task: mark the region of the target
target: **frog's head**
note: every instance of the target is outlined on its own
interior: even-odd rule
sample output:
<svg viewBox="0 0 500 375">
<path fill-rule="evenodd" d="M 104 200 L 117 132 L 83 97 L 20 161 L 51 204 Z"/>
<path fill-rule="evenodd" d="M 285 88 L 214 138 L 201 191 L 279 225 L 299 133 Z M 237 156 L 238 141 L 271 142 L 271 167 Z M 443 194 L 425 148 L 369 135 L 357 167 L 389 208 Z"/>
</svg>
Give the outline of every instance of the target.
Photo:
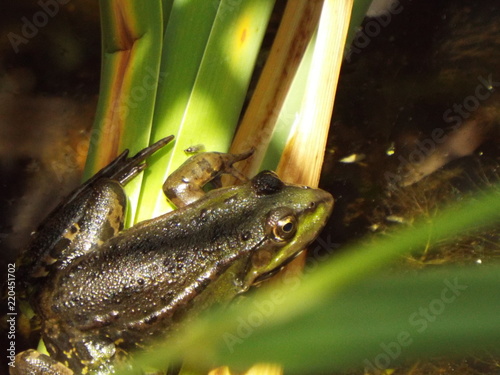
<svg viewBox="0 0 500 375">
<path fill-rule="evenodd" d="M 320 231 L 324 226 L 333 208 L 333 197 L 328 192 L 303 186 L 288 184 L 283 183 L 274 172 L 264 171 L 254 177 L 249 183 L 256 197 L 263 202 L 262 209 L 267 211 L 263 212 L 263 240 L 251 257 L 248 265 L 245 285 L 250 285 L 260 281 L 272 275 L 294 258 L 309 244 L 317 237 Z"/>
</svg>

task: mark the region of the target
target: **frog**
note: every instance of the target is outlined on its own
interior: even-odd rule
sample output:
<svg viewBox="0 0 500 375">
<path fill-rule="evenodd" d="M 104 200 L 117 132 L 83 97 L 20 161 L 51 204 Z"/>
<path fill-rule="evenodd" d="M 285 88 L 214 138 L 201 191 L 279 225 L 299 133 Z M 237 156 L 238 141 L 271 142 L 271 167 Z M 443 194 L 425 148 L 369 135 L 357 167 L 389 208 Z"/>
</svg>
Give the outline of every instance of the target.
<svg viewBox="0 0 500 375">
<path fill-rule="evenodd" d="M 72 193 L 52 211 L 34 234 L 31 244 L 25 253 L 19 272 L 25 283 L 23 289 L 41 324 L 40 332 L 48 354 L 29 349 L 16 355 L 15 365 L 9 374 L 109 374 L 126 361 L 131 351 L 149 348 L 160 337 L 167 337 L 205 310 L 218 305 L 223 306 L 280 270 L 317 237 L 331 213 L 334 201 L 332 195 L 323 190 L 283 182 L 273 171 L 262 171 L 249 180 L 239 173 L 234 164 L 251 156 L 252 151 L 239 154 L 204 152 L 193 155 L 168 177 L 163 186 L 166 197 L 176 206 L 175 210 L 123 229 L 127 202 L 124 186 L 146 167 L 145 159 L 172 141 L 173 137 L 166 137 L 131 157 L 126 150 Z M 232 175 L 242 183 L 222 188 L 219 180 L 224 173 Z M 206 192 L 208 183 L 213 183 L 214 187 Z"/>
</svg>

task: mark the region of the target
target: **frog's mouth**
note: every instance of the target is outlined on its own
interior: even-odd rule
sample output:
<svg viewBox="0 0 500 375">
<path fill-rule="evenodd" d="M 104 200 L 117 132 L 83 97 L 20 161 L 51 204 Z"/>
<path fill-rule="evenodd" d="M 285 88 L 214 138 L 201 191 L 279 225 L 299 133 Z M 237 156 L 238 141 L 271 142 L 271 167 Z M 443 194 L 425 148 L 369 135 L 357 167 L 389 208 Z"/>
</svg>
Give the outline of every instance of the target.
<svg viewBox="0 0 500 375">
<path fill-rule="evenodd" d="M 260 275 L 256 277 L 252 284 L 252 285 L 256 285 L 272 277 L 277 274 L 285 267 L 301 254 L 305 249 L 301 249 L 294 254 L 288 258 L 277 267 Z"/>
</svg>

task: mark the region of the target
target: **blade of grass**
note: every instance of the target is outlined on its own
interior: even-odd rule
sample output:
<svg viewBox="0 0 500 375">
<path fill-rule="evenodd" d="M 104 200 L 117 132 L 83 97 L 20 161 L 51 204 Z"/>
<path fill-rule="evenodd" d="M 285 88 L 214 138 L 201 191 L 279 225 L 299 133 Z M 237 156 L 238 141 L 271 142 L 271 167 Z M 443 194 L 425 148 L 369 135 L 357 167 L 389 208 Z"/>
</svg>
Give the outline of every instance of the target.
<svg viewBox="0 0 500 375">
<path fill-rule="evenodd" d="M 391 368 L 410 360 L 441 356 L 469 356 L 486 350 L 498 352 L 498 338 L 500 334 L 498 315 L 500 300 L 497 289 L 500 282 L 500 267 L 481 267 L 466 268 L 460 267 L 428 270 L 424 272 L 389 275 L 378 275 L 351 285 L 337 295 L 327 294 L 317 308 L 309 310 L 290 321 L 284 321 L 260 327 L 250 324 L 258 321 L 255 316 L 262 317 L 273 308 L 282 308 L 269 303 L 264 305 L 266 310 L 256 308 L 249 314 L 241 317 L 239 331 L 248 326 L 251 333 L 246 337 L 238 336 L 238 328 L 225 335 L 226 340 L 220 342 L 218 363 L 225 363 L 243 368 L 257 360 L 277 361 L 284 364 L 288 373 L 322 373 L 366 368 L 372 373 Z"/>
<path fill-rule="evenodd" d="M 371 0 L 354 0 L 353 9 L 351 18 L 351 22 L 349 28 L 347 36 L 345 52 L 344 54 L 348 59 L 349 54 L 349 50 L 354 39 L 363 21 L 370 6 L 373 1 Z"/>
<path fill-rule="evenodd" d="M 237 357 L 229 350 L 227 334 L 228 331 L 246 343 L 246 337 L 238 336 L 242 331 L 242 321 L 249 325 L 251 333 L 255 327 L 248 323 L 256 313 L 256 308 L 262 315 L 262 311 L 272 305 L 273 312 L 266 315 L 258 329 L 263 332 L 260 340 L 256 347 L 268 347 L 262 342 L 269 342 L 269 337 L 263 338 L 268 325 L 281 324 L 303 314 L 312 314 L 298 322 L 293 321 L 293 328 L 307 330 L 300 325 L 307 321 L 315 322 L 317 314 L 324 314 L 322 302 L 331 300 L 331 306 L 335 306 L 344 301 L 336 301 L 337 294 L 360 280 L 365 279 L 396 257 L 419 247 L 423 247 L 429 241 L 434 242 L 447 239 L 452 242 L 454 234 L 498 224 L 500 219 L 500 211 L 499 187 L 460 206 L 451 207 L 431 221 L 423 220 L 413 228 L 408 229 L 390 238 L 385 238 L 363 248 L 354 248 L 346 251 L 331 261 L 326 263 L 316 272 L 312 273 L 303 281 L 295 275 L 285 279 L 285 288 L 264 292 L 257 299 L 244 303 L 231 313 L 219 312 L 219 316 L 206 325 L 210 326 L 220 324 L 226 325 L 226 329 L 219 331 L 219 335 L 211 332 L 212 339 L 219 338 L 219 347 L 223 353 L 219 358 L 223 363 L 236 364 L 243 367 L 256 360 L 264 360 L 283 363 L 287 369 L 290 363 L 307 362 L 311 355 L 311 350 L 300 351 L 314 344 L 307 341 L 304 346 L 294 351 L 286 360 L 291 326 L 283 328 L 281 339 L 281 350 L 268 351 L 269 355 L 261 356 L 260 348 L 256 350 L 257 355 L 252 356 L 248 345 L 242 345 L 241 351 Z M 351 310 L 365 311 L 369 314 L 362 300 L 358 300 L 359 305 L 353 306 Z M 378 324 L 382 326 L 392 319 L 388 314 Z M 321 352 L 323 341 L 318 337 L 316 350 Z M 478 268 L 476 276 L 480 284 L 482 270 Z M 325 334 L 329 326 L 322 326 L 317 329 Z M 336 345 L 342 345 L 347 337 L 341 337 Z M 407 293 L 415 287 L 409 286 L 403 293 Z M 411 284 L 413 277 L 410 273 L 408 283 Z M 373 280 L 371 280 L 365 283 L 368 288 Z M 401 299 L 396 297 L 396 301 L 401 305 Z M 456 270 L 459 275 L 464 268 Z M 470 302 L 470 306 L 476 306 L 474 302 Z M 337 337 L 337 332 L 333 331 L 333 336 Z M 495 285 L 491 280 L 490 287 Z M 349 332 L 342 331 L 348 336 Z M 211 329 L 204 325 L 204 329 Z"/>
<path fill-rule="evenodd" d="M 129 0 L 100 0 L 102 23 L 102 68 L 99 100 L 85 173 L 87 178 L 107 164 L 124 148 L 130 147 L 132 154 L 146 146 L 149 139 L 149 127 L 151 122 L 156 94 L 156 82 L 158 77 L 160 58 L 160 48 L 162 41 L 162 29 L 163 25 L 162 2 L 157 0 L 142 4 Z M 141 126 L 131 126 L 139 122 Z"/>
<path fill-rule="evenodd" d="M 292 128 L 299 115 L 307 85 L 308 77 L 315 46 L 315 42 L 317 34 L 315 31 L 301 61 L 296 74 L 277 117 L 275 126 L 273 130 L 271 138 L 263 160 L 260 169 L 275 170 L 277 169 L 281 156 L 284 150 Z"/>
<path fill-rule="evenodd" d="M 100 0 L 102 24 L 102 69 L 99 99 L 84 176 L 87 179 L 112 160 L 124 149 L 129 149 L 132 154 L 147 146 L 149 141 L 158 80 L 162 80 L 159 71 L 162 41 L 163 35 L 163 10 L 168 11 L 168 5 L 173 0 L 167 1 L 153 0 L 143 3 L 130 0 Z M 140 188 L 142 176 L 138 176 L 125 188 L 131 204 L 129 218 L 133 217 Z"/>
</svg>

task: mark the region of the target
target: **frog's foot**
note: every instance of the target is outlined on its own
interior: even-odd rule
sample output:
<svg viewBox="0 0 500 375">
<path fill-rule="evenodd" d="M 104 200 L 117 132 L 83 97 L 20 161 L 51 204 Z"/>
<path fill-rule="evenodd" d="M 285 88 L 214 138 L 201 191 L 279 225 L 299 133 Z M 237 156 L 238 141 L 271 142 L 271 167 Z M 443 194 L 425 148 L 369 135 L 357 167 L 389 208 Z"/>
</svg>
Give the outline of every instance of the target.
<svg viewBox="0 0 500 375">
<path fill-rule="evenodd" d="M 70 194 L 65 200 L 65 204 L 67 204 L 80 195 L 80 193 L 86 189 L 91 185 L 95 184 L 100 179 L 105 178 L 117 181 L 123 186 L 127 184 L 130 180 L 143 170 L 147 166 L 143 162 L 150 156 L 171 141 L 174 137 L 173 135 L 164 138 L 149 146 L 139 152 L 131 158 L 127 158 L 129 151 L 128 149 L 124 151 L 110 163 L 98 172 Z"/>
<path fill-rule="evenodd" d="M 248 178 L 241 173 L 240 171 L 233 167 L 233 164 L 240 161 L 244 160 L 251 156 L 255 152 L 254 148 L 252 148 L 248 151 L 243 153 L 237 154 L 226 154 L 232 156 L 232 160 L 228 160 L 228 165 L 224 168 L 227 168 L 226 174 L 230 174 L 241 182 L 243 183 L 248 181 Z"/>
<path fill-rule="evenodd" d="M 230 174 L 242 182 L 248 181 L 247 178 L 234 168 L 233 164 L 248 158 L 254 153 L 253 149 L 240 154 L 236 154 L 213 152 L 207 152 L 194 155 L 189 158 L 175 171 L 168 177 L 163 186 L 163 190 L 166 196 L 178 207 L 186 206 L 202 197 L 205 193 L 203 187 L 209 182 L 213 182 L 215 186 L 220 185 L 219 179 L 222 174 Z"/>
<path fill-rule="evenodd" d="M 147 158 L 170 142 L 174 138 L 173 134 L 172 136 L 166 137 L 145 148 L 132 157 L 127 159 L 128 154 L 128 150 L 126 150 L 121 154 L 111 163 L 97 174 L 95 177 L 103 173 L 100 177 L 106 177 L 119 182 L 123 185 L 127 184 L 127 183 L 147 166 L 144 162 Z"/>
</svg>

